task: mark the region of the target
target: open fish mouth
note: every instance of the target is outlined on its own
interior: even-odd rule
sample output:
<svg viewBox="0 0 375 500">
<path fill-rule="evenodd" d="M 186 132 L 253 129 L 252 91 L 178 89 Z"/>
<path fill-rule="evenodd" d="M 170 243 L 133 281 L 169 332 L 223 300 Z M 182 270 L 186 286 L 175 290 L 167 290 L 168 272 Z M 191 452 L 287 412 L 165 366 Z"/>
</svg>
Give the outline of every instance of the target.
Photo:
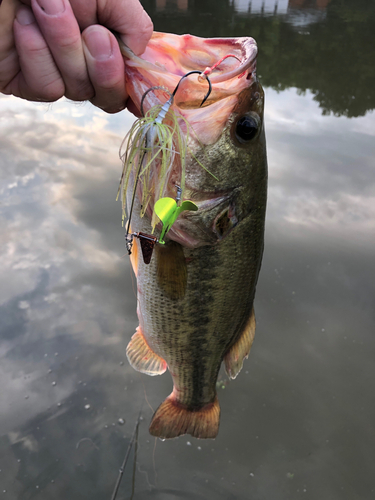
<svg viewBox="0 0 375 500">
<path fill-rule="evenodd" d="M 126 84 L 128 92 L 135 106 L 140 111 L 142 98 L 146 91 L 154 86 L 163 86 L 171 93 L 180 81 L 181 77 L 192 71 L 206 72 L 213 86 L 212 91 L 204 106 L 204 108 L 230 96 L 236 95 L 249 85 L 249 80 L 254 80 L 256 71 L 257 45 L 254 39 L 250 37 L 234 38 L 220 38 L 206 39 L 190 35 L 178 35 L 155 32 L 141 57 L 137 57 L 127 48 L 123 49 L 123 53 L 128 59 L 126 63 Z M 174 103 L 180 110 L 199 109 L 203 97 L 207 91 L 207 82 L 203 79 L 195 76 L 181 83 L 179 90 L 176 95 Z M 145 111 L 153 106 L 164 102 L 169 97 L 160 89 L 150 94 L 145 103 Z M 211 72 L 207 72 L 209 68 L 214 68 Z"/>
</svg>

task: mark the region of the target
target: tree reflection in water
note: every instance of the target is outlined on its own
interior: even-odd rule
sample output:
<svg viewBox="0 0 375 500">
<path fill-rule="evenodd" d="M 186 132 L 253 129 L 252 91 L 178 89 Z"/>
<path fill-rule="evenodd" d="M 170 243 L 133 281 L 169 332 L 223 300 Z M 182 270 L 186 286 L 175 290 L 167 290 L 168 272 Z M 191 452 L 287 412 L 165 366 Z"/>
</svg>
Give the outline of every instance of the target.
<svg viewBox="0 0 375 500">
<path fill-rule="evenodd" d="M 337 116 L 358 117 L 375 108 L 375 65 L 375 45 L 373 41 L 375 29 L 375 2 L 364 0 L 289 0 L 289 3 L 282 0 L 201 0 L 197 2 L 157 1 L 141 0 L 153 19 L 156 31 L 169 31 L 172 21 L 175 33 L 189 33 L 205 37 L 254 36 L 259 47 L 258 72 L 263 85 L 278 90 L 295 87 L 301 92 L 311 90 L 324 115 L 331 113 Z M 361 47 L 368 47 L 365 52 Z"/>
</svg>

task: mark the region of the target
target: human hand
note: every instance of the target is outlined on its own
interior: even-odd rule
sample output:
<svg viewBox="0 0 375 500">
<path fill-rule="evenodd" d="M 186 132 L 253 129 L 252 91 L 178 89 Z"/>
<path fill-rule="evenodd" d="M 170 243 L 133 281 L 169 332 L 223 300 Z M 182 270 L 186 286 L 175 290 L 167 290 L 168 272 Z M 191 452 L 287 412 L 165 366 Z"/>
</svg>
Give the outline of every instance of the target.
<svg viewBox="0 0 375 500">
<path fill-rule="evenodd" d="M 125 107 L 128 96 L 125 89 L 124 61 L 114 36 L 108 29 L 118 32 L 125 43 L 138 55 L 142 54 L 152 34 L 153 26 L 151 20 L 138 0 L 4 0 L 0 1 L 0 92 L 13 95 L 29 100 L 51 102 L 64 96 L 75 101 L 89 100 L 98 107 L 110 113 L 118 112 Z"/>
</svg>

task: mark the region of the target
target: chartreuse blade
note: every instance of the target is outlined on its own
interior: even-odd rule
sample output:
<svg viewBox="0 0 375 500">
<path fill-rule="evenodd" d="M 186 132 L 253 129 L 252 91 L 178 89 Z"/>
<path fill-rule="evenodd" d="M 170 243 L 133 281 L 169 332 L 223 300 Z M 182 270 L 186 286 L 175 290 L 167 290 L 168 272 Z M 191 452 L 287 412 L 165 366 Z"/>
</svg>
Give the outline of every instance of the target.
<svg viewBox="0 0 375 500">
<path fill-rule="evenodd" d="M 192 211 L 196 211 L 198 210 L 198 206 L 196 204 L 189 200 L 185 200 L 187 201 L 183 201 L 179 207 L 177 208 L 177 212 L 178 212 L 177 216 L 183 211 L 189 210 Z"/>
<path fill-rule="evenodd" d="M 172 198 L 168 197 L 164 197 L 157 200 L 154 206 L 154 211 L 163 224 L 163 227 L 169 223 L 171 216 L 173 216 L 176 210 L 177 206 L 177 202 Z"/>
<path fill-rule="evenodd" d="M 172 198 L 168 197 L 158 199 L 154 207 L 154 212 L 161 221 L 163 226 L 159 239 L 159 243 L 164 244 L 165 243 L 164 238 L 167 233 L 172 226 L 175 221 L 182 211 L 188 210 L 193 211 L 198 211 L 198 206 L 191 201 L 187 200 L 182 202 L 180 206 L 178 206 L 176 201 Z"/>
</svg>

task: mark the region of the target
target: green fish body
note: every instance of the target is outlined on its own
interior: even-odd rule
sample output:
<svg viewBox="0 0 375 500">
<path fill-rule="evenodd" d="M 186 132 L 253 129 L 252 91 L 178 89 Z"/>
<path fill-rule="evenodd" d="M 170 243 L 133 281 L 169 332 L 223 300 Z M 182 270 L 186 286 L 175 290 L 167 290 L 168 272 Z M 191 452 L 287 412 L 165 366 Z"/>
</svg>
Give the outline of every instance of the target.
<svg viewBox="0 0 375 500">
<path fill-rule="evenodd" d="M 229 378 L 236 377 L 249 353 L 255 332 L 254 297 L 263 253 L 267 184 L 266 148 L 263 118 L 264 94 L 256 76 L 256 45 L 253 39 L 202 39 L 188 35 L 181 36 L 158 33 L 154 35 L 149 48 L 141 59 L 128 54 L 127 71 L 128 91 L 135 105 L 140 106 L 140 96 L 152 85 L 163 85 L 172 89 L 185 70 L 187 47 L 196 59 L 189 61 L 189 68 L 203 70 L 228 52 L 235 53 L 246 69 L 239 75 L 232 76 L 239 64 L 236 59 L 228 59 L 215 83 L 216 72 L 212 74 L 213 91 L 205 107 L 198 108 L 206 89 L 204 82 L 184 82 L 182 96 L 177 93 L 174 108 L 191 126 L 186 152 L 184 200 L 191 200 L 199 209 L 182 211 L 166 233 L 158 223 L 154 232 L 158 238 L 163 231 L 163 244 L 156 243 L 150 263 L 144 264 L 139 239 L 134 239 L 131 260 L 137 278 L 139 327 L 128 345 L 127 356 L 133 368 L 150 375 L 163 374 L 168 368 L 173 380 L 173 391 L 155 412 L 150 427 L 150 433 L 161 438 L 173 438 L 185 433 L 200 438 L 213 438 L 218 434 L 220 411 L 216 390 L 217 376 L 223 361 Z M 141 218 L 141 197 L 136 193 L 130 231 L 151 234 L 154 200 Z M 161 68 L 170 44 L 173 55 L 178 41 L 183 60 L 174 60 L 175 68 Z M 176 191 L 178 164 L 168 180 L 167 195 L 173 198 Z M 156 59 L 160 62 L 153 71 L 152 66 Z M 157 59 L 159 47 L 161 56 Z"/>
</svg>

